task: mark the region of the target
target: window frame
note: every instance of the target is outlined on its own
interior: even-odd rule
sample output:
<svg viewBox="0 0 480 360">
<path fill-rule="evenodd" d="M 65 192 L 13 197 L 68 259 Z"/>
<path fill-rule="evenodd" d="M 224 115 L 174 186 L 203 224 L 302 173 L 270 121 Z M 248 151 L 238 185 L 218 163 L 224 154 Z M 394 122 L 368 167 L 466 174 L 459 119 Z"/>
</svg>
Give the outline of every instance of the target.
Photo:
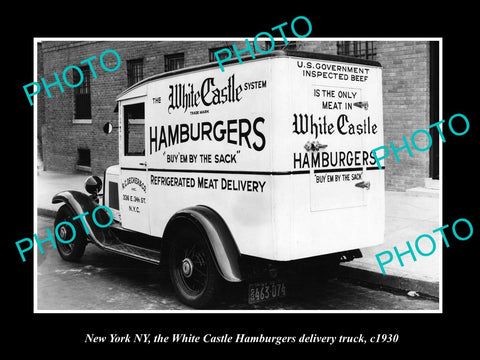
<svg viewBox="0 0 480 360">
<path fill-rule="evenodd" d="M 127 157 L 138 156 L 145 156 L 146 147 L 145 144 L 145 101 L 139 101 L 122 105 L 123 119 L 123 156 Z M 128 146 L 132 144 L 130 140 L 133 139 L 129 137 L 129 125 L 142 125 L 142 133 L 140 137 L 143 151 L 130 152 Z M 128 118 L 129 113 L 126 108 L 141 105 L 139 104 L 143 105 L 143 118 L 140 117 Z"/>
<path fill-rule="evenodd" d="M 347 56 L 352 57 L 370 60 L 376 60 L 377 53 L 376 42 L 374 41 L 337 41 L 337 55 Z"/>
<path fill-rule="evenodd" d="M 233 50 L 233 45 L 226 45 L 228 46 L 221 47 L 217 47 L 209 48 L 209 62 L 213 62 L 217 61 L 214 54 L 218 51 L 224 49 L 229 49 L 232 55 L 234 53 Z M 220 56 L 220 60 L 222 60 L 226 58 L 226 54 L 225 56 L 222 56 L 224 55 Z"/>
<path fill-rule="evenodd" d="M 75 166 L 76 170 L 83 171 L 87 171 L 87 172 L 91 171 L 91 159 L 92 161 L 91 153 L 91 149 L 84 147 L 77 147 L 77 159 L 76 164 Z"/>
<path fill-rule="evenodd" d="M 88 66 L 79 67 L 83 75 L 83 82 L 74 88 L 74 94 L 73 98 L 74 102 L 73 110 L 74 122 L 79 123 L 91 123 L 92 115 L 91 91 L 90 70 Z M 75 84 L 79 83 L 80 79 L 78 71 L 72 68 L 72 73 L 73 83 Z M 81 100 L 81 98 L 85 98 Z"/>
<path fill-rule="evenodd" d="M 142 58 L 137 58 L 135 59 L 127 60 L 127 86 L 129 87 L 133 85 L 142 80 L 143 80 L 144 76 L 144 59 Z M 136 70 L 140 69 L 140 71 Z"/>
<path fill-rule="evenodd" d="M 165 72 L 177 70 L 185 67 L 185 57 L 183 52 L 179 53 L 164 55 L 164 68 Z M 180 60 L 181 58 L 182 63 L 180 67 L 171 67 L 171 61 L 176 61 Z"/>
</svg>

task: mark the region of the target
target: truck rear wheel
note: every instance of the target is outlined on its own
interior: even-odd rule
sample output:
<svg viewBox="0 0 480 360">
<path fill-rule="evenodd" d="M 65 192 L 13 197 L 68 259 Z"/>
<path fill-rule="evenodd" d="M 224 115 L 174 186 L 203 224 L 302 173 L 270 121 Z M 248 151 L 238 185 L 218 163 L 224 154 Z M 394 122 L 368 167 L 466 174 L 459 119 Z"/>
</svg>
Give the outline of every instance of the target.
<svg viewBox="0 0 480 360">
<path fill-rule="evenodd" d="M 205 308 L 211 305 L 218 297 L 219 288 L 221 284 L 221 279 L 205 240 L 198 232 L 192 229 L 187 229 L 182 231 L 170 240 L 172 241 L 169 251 L 169 269 L 170 275 L 176 294 L 183 303 L 196 308 Z"/>
<path fill-rule="evenodd" d="M 55 241 L 57 249 L 61 257 L 65 260 L 74 262 L 79 260 L 83 256 L 87 242 L 83 230 L 76 227 L 72 218 L 76 216 L 67 205 L 63 205 L 58 211 L 54 222 L 55 228 L 58 234 L 62 240 L 70 240 L 73 236 L 73 232 L 71 226 L 63 223 L 57 230 L 57 225 L 63 222 L 68 222 L 75 226 L 75 230 L 76 233 L 73 241 L 66 243 L 59 241 L 55 235 Z"/>
</svg>

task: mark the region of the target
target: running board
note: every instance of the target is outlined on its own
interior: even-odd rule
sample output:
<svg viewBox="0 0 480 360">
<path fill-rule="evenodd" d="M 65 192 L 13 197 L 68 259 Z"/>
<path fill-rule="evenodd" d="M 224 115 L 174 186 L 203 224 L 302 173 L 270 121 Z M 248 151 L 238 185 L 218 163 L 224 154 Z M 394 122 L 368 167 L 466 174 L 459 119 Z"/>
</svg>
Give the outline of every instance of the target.
<svg viewBox="0 0 480 360">
<path fill-rule="evenodd" d="M 116 242 L 107 245 L 103 243 L 103 249 L 109 251 L 126 256 L 157 265 L 160 264 L 160 252 L 155 250 L 144 248 L 130 244 L 127 244 L 120 241 L 114 241 Z"/>
<path fill-rule="evenodd" d="M 108 251 L 139 260 L 157 265 L 160 264 L 161 256 L 160 251 L 147 247 L 140 246 L 129 243 L 123 242 L 117 234 L 124 233 L 130 238 L 135 236 L 135 232 L 121 227 L 121 226 L 114 221 L 107 230 L 103 232 L 101 237 L 94 236 L 97 234 L 91 234 L 94 243 L 102 249 Z"/>
</svg>

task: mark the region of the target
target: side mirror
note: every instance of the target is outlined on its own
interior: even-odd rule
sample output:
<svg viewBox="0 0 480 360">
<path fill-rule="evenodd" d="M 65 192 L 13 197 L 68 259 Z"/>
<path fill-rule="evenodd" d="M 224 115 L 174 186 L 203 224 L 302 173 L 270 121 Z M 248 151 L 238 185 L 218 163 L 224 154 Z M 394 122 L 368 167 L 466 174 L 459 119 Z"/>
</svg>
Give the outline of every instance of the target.
<svg viewBox="0 0 480 360">
<path fill-rule="evenodd" d="M 85 189 L 88 193 L 94 195 L 95 197 L 102 188 L 102 180 L 97 176 L 89 176 L 85 181 L 84 185 Z"/>
<path fill-rule="evenodd" d="M 103 129 L 104 133 L 109 134 L 113 131 L 113 127 L 112 123 L 108 122 L 104 124 Z"/>
</svg>

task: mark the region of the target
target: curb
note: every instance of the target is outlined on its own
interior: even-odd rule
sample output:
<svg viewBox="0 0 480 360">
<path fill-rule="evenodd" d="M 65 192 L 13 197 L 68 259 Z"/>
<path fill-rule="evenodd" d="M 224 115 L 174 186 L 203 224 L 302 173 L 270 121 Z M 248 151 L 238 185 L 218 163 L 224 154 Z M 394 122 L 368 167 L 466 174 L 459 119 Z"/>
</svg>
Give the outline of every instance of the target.
<svg viewBox="0 0 480 360">
<path fill-rule="evenodd" d="M 342 279 L 356 281 L 361 283 L 368 284 L 378 287 L 388 288 L 403 292 L 414 291 L 420 294 L 436 298 L 439 298 L 439 282 L 432 282 L 392 275 L 386 275 L 376 272 L 357 268 L 350 266 L 340 265 L 339 270 L 338 277 Z M 43 208 L 37 208 L 37 215 L 50 217 L 54 218 L 56 214 L 55 210 Z"/>
<path fill-rule="evenodd" d="M 439 282 L 431 282 L 419 279 L 415 279 L 392 275 L 388 275 L 362 269 L 340 265 L 339 277 L 344 279 L 353 280 L 373 285 L 405 292 L 414 291 L 421 295 L 425 295 L 439 299 Z"/>
<path fill-rule="evenodd" d="M 56 210 L 41 208 L 37 208 L 37 216 L 43 216 L 50 217 L 54 218 L 56 215 Z"/>
</svg>

